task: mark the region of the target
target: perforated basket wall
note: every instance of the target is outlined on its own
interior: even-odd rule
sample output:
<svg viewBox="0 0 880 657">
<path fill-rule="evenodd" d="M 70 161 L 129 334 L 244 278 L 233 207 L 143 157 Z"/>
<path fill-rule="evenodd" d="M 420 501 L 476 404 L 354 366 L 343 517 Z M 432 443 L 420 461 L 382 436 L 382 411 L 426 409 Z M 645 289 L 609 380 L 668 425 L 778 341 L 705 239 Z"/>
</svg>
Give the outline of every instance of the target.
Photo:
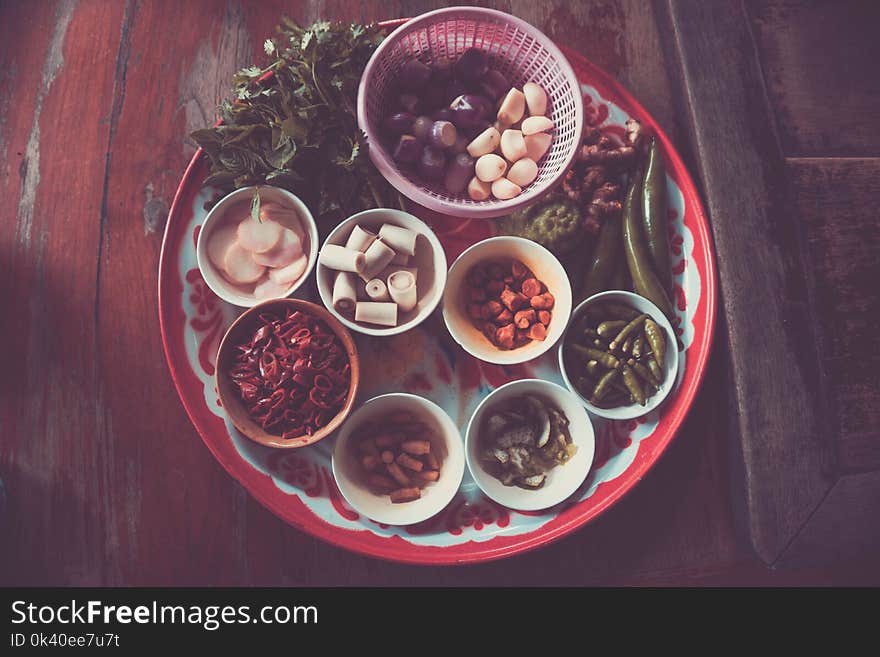
<svg viewBox="0 0 880 657">
<path fill-rule="evenodd" d="M 415 202 L 442 213 L 461 217 L 484 218 L 500 216 L 533 202 L 552 187 L 565 172 L 575 157 L 580 141 L 583 118 L 582 98 L 574 71 L 559 49 L 541 32 L 524 21 L 505 13 L 489 9 L 456 7 L 429 12 L 397 28 L 376 51 L 367 66 L 359 88 L 358 105 L 358 121 L 368 140 L 371 158 L 379 170 L 397 190 Z M 555 124 L 554 138 L 550 149 L 539 162 L 538 178 L 519 196 L 506 201 L 491 199 L 480 202 L 471 200 L 467 195 L 450 195 L 441 184 L 430 184 L 400 169 L 383 143 L 380 128 L 383 118 L 394 111 L 390 92 L 397 72 L 408 59 L 418 55 L 423 61 L 443 57 L 454 60 L 469 47 L 479 48 L 489 54 L 490 66 L 502 72 L 514 86 L 521 88 L 525 82 L 534 82 L 543 87 L 548 96 L 548 115 Z"/>
</svg>

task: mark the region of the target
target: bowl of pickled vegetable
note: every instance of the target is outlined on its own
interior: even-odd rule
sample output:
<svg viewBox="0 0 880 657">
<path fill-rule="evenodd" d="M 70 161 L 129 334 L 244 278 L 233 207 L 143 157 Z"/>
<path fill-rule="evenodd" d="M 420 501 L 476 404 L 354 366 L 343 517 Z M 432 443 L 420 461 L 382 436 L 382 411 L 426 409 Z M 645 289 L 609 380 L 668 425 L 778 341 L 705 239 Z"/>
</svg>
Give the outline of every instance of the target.
<svg viewBox="0 0 880 657">
<path fill-rule="evenodd" d="M 577 397 L 557 384 L 537 379 L 522 379 L 505 384 L 492 392 L 478 405 L 466 428 L 465 451 L 468 467 L 477 485 L 489 498 L 506 507 L 526 511 L 537 511 L 558 504 L 573 494 L 584 481 L 592 464 L 595 448 L 595 437 L 591 421 Z"/>
<path fill-rule="evenodd" d="M 561 373 L 567 387 L 575 393 L 590 413 L 607 419 L 622 420 L 643 416 L 658 407 L 676 385 L 678 370 L 678 350 L 674 331 L 668 319 L 652 302 L 637 294 L 623 290 L 602 292 L 585 300 L 573 311 L 571 320 L 560 342 L 558 356 Z"/>
</svg>

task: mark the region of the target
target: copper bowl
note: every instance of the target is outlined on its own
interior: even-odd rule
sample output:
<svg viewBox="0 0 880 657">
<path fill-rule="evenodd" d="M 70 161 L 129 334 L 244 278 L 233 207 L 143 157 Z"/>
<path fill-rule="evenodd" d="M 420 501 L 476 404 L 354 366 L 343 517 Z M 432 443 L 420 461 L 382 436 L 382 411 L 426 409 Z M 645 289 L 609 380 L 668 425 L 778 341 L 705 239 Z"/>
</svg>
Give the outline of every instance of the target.
<svg viewBox="0 0 880 657">
<path fill-rule="evenodd" d="M 220 344 L 215 375 L 215 383 L 221 403 L 233 424 L 240 432 L 253 441 L 265 446 L 277 448 L 299 448 L 316 443 L 335 431 L 349 415 L 353 408 L 359 383 L 359 359 L 356 346 L 350 332 L 324 308 L 313 303 L 297 299 L 274 299 L 259 304 L 242 313 L 229 327 Z M 279 435 L 268 432 L 251 418 L 241 399 L 237 388 L 228 375 L 234 361 L 236 345 L 249 339 L 256 327 L 256 319 L 260 313 L 269 312 L 283 315 L 285 310 L 302 311 L 323 321 L 340 339 L 347 353 L 351 367 L 351 379 L 349 391 L 343 406 L 328 424 L 312 434 L 285 440 Z"/>
</svg>

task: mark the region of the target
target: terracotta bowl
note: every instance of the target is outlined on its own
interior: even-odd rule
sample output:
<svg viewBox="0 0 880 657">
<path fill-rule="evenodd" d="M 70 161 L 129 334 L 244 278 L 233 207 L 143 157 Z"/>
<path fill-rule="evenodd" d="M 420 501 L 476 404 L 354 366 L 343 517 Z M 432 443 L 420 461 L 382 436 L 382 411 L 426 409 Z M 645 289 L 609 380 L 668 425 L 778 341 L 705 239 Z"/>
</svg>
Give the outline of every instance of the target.
<svg viewBox="0 0 880 657">
<path fill-rule="evenodd" d="M 246 311 L 233 322 L 226 332 L 220 344 L 215 375 L 215 383 L 221 403 L 233 424 L 242 434 L 261 445 L 278 448 L 299 448 L 316 443 L 332 433 L 339 427 L 353 409 L 359 384 L 359 359 L 356 346 L 350 333 L 338 320 L 322 307 L 313 303 L 297 299 L 276 299 L 264 302 Z M 235 345 L 245 341 L 256 329 L 256 319 L 260 313 L 267 312 L 282 314 L 288 309 L 301 311 L 310 314 L 327 324 L 343 343 L 351 365 L 351 384 L 343 406 L 334 418 L 326 425 L 310 436 L 303 436 L 286 440 L 279 435 L 268 432 L 250 417 L 239 395 L 238 390 L 227 373 L 231 368 L 235 354 Z"/>
</svg>

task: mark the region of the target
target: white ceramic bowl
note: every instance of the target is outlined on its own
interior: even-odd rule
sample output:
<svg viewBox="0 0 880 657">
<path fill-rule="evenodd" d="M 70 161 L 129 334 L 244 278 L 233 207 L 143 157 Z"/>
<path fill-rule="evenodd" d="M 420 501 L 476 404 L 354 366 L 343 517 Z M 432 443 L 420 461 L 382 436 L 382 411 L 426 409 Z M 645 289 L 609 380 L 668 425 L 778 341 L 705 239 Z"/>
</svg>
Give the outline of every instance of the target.
<svg viewBox="0 0 880 657">
<path fill-rule="evenodd" d="M 332 470 L 340 491 L 349 504 L 357 511 L 371 520 L 391 525 L 410 525 L 430 518 L 445 508 L 457 493 L 463 477 L 465 460 L 463 443 L 459 430 L 447 413 L 434 403 L 422 397 L 404 393 L 391 393 L 372 398 L 350 415 L 338 434 L 332 458 Z M 439 479 L 422 489 L 420 498 L 411 502 L 393 504 L 387 495 L 376 495 L 363 482 L 363 476 L 351 441 L 363 424 L 383 417 L 394 411 L 408 411 L 433 429 L 434 437 L 446 453 L 442 463 Z"/>
<path fill-rule="evenodd" d="M 572 295 L 570 283 L 564 268 L 556 257 L 540 244 L 524 238 L 509 236 L 499 236 L 480 241 L 467 249 L 456 259 L 449 271 L 443 306 L 443 317 L 450 334 L 465 351 L 482 361 L 504 365 L 521 363 L 537 358 L 549 350 L 563 334 L 572 308 Z M 528 267 L 556 298 L 547 335 L 545 341 L 533 341 L 516 349 L 504 350 L 497 347 L 474 325 L 466 310 L 467 303 L 464 293 L 467 286 L 466 276 L 472 266 L 485 261 L 512 259 L 518 260 Z"/>
<path fill-rule="evenodd" d="M 511 382 L 496 389 L 479 404 L 470 420 L 466 431 L 465 448 L 468 467 L 477 485 L 488 497 L 502 505 L 516 510 L 533 511 L 547 508 L 565 500 L 583 483 L 592 465 L 595 449 L 595 436 L 591 421 L 577 397 L 557 384 L 537 379 L 524 379 Z M 535 491 L 512 486 L 506 486 L 482 468 L 479 458 L 479 437 L 486 412 L 499 403 L 524 394 L 531 394 L 548 401 L 567 416 L 572 440 L 577 447 L 577 451 L 570 461 L 549 471 L 544 485 Z"/>
<path fill-rule="evenodd" d="M 269 300 L 274 297 L 257 298 L 252 294 L 243 293 L 240 289 L 228 282 L 209 259 L 207 255 L 207 243 L 214 230 L 224 223 L 225 214 L 234 205 L 244 203 L 249 209 L 256 186 L 251 186 L 235 190 L 220 200 L 208 213 L 200 229 L 196 250 L 198 267 L 208 287 L 223 300 L 237 306 L 248 308 Z M 303 273 L 279 298 L 288 297 L 299 289 L 311 274 L 317 260 L 319 237 L 316 223 L 309 209 L 296 195 L 279 187 L 260 185 L 261 202 L 274 202 L 296 210 L 303 230 L 308 235 L 308 265 Z"/>
<path fill-rule="evenodd" d="M 391 224 L 416 231 L 418 235 L 415 254 L 411 259 L 409 266 L 418 268 L 416 285 L 419 299 L 418 305 L 411 311 L 399 314 L 397 327 L 385 327 L 354 321 L 353 316 L 342 315 L 332 305 L 332 291 L 335 272 L 319 263 L 317 267 L 317 287 L 324 306 L 347 327 L 356 332 L 376 336 L 388 336 L 402 333 L 418 325 L 430 315 L 440 302 L 447 279 L 447 260 L 441 243 L 433 232 L 423 221 L 408 213 L 393 209 L 378 208 L 357 213 L 339 224 L 328 236 L 324 244 L 344 245 L 354 227 L 358 225 L 376 232 L 384 224 Z"/>
<path fill-rule="evenodd" d="M 615 420 L 627 420 L 645 415 L 659 406 L 676 385 L 679 357 L 676 337 L 671 324 L 664 314 L 649 300 L 632 292 L 620 290 L 601 292 L 590 297 L 577 306 L 572 314 L 569 327 L 574 326 L 589 306 L 599 302 L 612 302 L 626 305 L 642 313 L 648 314 L 663 330 L 667 343 L 664 367 L 664 379 L 658 392 L 647 399 L 645 406 L 634 404 L 613 408 L 601 408 L 594 405 L 578 392 L 567 372 L 565 350 L 568 328 L 560 341 L 558 353 L 559 368 L 566 386 L 578 397 L 589 412 L 600 417 Z"/>
</svg>

